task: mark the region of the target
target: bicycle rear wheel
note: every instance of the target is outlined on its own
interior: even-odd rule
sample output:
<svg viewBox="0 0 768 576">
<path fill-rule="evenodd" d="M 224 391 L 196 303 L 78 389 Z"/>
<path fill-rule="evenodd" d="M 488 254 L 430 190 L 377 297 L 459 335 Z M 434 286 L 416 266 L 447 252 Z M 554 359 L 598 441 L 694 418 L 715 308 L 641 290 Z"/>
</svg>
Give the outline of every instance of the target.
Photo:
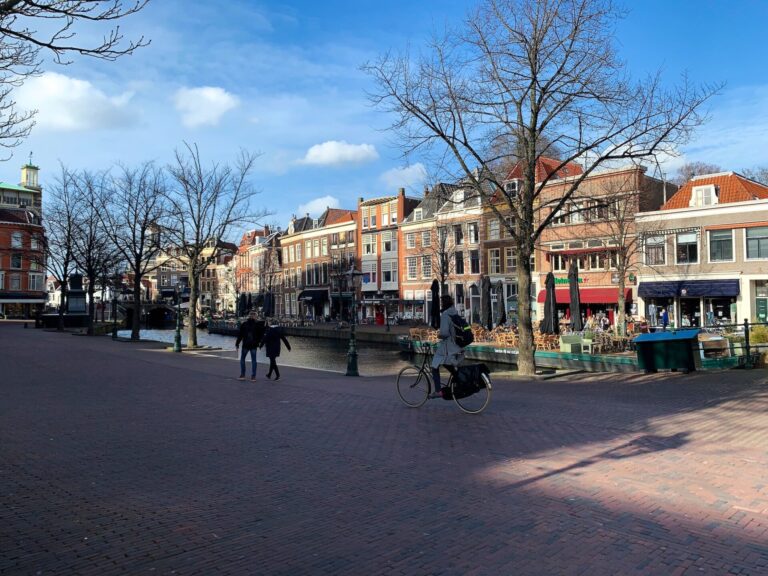
<svg viewBox="0 0 768 576">
<path fill-rule="evenodd" d="M 430 388 L 428 378 L 422 370 L 412 366 L 409 366 L 402 369 L 399 373 L 397 379 L 397 392 L 399 397 L 407 406 L 415 408 L 419 407 L 427 401 Z"/>
<path fill-rule="evenodd" d="M 484 387 L 480 388 L 476 393 L 460 398 L 455 395 L 457 380 L 454 378 L 451 379 L 451 391 L 454 401 L 463 412 L 470 414 L 477 414 L 481 412 L 486 408 L 490 401 L 492 390 L 492 383 L 489 375 L 485 374 L 479 375 L 483 379 Z"/>
</svg>

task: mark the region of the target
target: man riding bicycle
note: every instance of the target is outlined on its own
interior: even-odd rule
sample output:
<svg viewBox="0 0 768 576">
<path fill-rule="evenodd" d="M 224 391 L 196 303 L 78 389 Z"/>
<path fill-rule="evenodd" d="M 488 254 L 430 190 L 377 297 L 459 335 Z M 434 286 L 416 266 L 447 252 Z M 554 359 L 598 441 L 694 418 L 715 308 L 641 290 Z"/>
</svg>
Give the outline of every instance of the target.
<svg viewBox="0 0 768 576">
<path fill-rule="evenodd" d="M 436 348 L 432 362 L 432 374 L 435 390 L 429 398 L 442 398 L 441 387 L 440 366 L 445 365 L 449 372 L 455 375 L 457 366 L 463 361 L 464 357 L 463 349 L 455 342 L 455 328 L 450 316 L 458 314 L 452 297 L 445 293 L 441 298 L 441 310 L 439 336 L 440 340 Z"/>
</svg>

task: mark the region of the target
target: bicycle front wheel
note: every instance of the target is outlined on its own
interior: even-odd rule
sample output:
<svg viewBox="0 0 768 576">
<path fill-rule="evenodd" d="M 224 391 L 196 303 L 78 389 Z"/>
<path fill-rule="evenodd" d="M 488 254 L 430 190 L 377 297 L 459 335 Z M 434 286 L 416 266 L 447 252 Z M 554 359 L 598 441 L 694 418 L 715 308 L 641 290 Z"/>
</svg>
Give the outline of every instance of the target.
<svg viewBox="0 0 768 576">
<path fill-rule="evenodd" d="M 428 398 L 430 387 L 426 374 L 421 370 L 413 366 L 409 366 L 402 369 L 399 373 L 397 379 L 397 391 L 400 398 L 407 406 L 417 408 L 424 404 Z"/>
<path fill-rule="evenodd" d="M 489 375 L 485 374 L 481 374 L 484 386 L 473 394 L 460 398 L 455 395 L 457 382 L 453 377 L 451 381 L 451 391 L 454 401 L 463 412 L 470 414 L 477 414 L 481 412 L 486 408 L 490 401 L 492 390 L 492 383 Z"/>
</svg>

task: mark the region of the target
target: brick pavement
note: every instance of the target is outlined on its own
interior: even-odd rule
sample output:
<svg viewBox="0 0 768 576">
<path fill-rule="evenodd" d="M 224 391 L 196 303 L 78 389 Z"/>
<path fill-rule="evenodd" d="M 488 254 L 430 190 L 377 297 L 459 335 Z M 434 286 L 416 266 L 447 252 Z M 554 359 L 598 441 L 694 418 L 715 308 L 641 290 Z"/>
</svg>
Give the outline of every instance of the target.
<svg viewBox="0 0 768 576">
<path fill-rule="evenodd" d="M 406 409 L 396 398 L 391 375 L 353 380 L 335 374 L 285 368 L 280 382 L 242 382 L 225 377 L 233 372 L 234 353 L 173 355 L 155 345 L 123 343 L 0 325 L 0 574 L 313 574 L 494 574 L 768 574 L 768 504 L 765 468 L 768 458 L 768 393 L 764 371 L 680 375 L 571 377 L 562 381 L 498 381 L 491 406 L 482 416 L 465 416 L 450 402 L 432 401 L 419 410 Z"/>
</svg>

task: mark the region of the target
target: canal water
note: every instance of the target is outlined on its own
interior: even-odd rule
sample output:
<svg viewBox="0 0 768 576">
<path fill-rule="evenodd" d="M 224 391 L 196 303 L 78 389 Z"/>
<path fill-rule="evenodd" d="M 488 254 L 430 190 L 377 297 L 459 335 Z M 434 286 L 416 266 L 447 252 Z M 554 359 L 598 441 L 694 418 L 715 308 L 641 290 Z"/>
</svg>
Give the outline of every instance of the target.
<svg viewBox="0 0 768 576">
<path fill-rule="evenodd" d="M 348 341 L 288 336 L 291 347 L 290 353 L 284 346 L 278 361 L 279 365 L 327 370 L 342 373 L 346 371 L 347 363 Z M 358 368 L 361 375 L 369 376 L 395 374 L 402 368 L 413 363 L 411 355 L 401 352 L 398 345 L 358 342 Z M 231 352 L 235 356 L 235 337 L 211 334 L 204 330 L 198 330 L 198 345 L 209 346 Z M 165 342 L 173 344 L 176 330 L 141 330 L 141 339 Z M 268 363 L 263 348 L 257 352 L 257 361 Z M 130 331 L 118 331 L 120 337 L 130 338 Z M 182 330 L 182 345 L 187 343 L 187 333 Z"/>
</svg>

